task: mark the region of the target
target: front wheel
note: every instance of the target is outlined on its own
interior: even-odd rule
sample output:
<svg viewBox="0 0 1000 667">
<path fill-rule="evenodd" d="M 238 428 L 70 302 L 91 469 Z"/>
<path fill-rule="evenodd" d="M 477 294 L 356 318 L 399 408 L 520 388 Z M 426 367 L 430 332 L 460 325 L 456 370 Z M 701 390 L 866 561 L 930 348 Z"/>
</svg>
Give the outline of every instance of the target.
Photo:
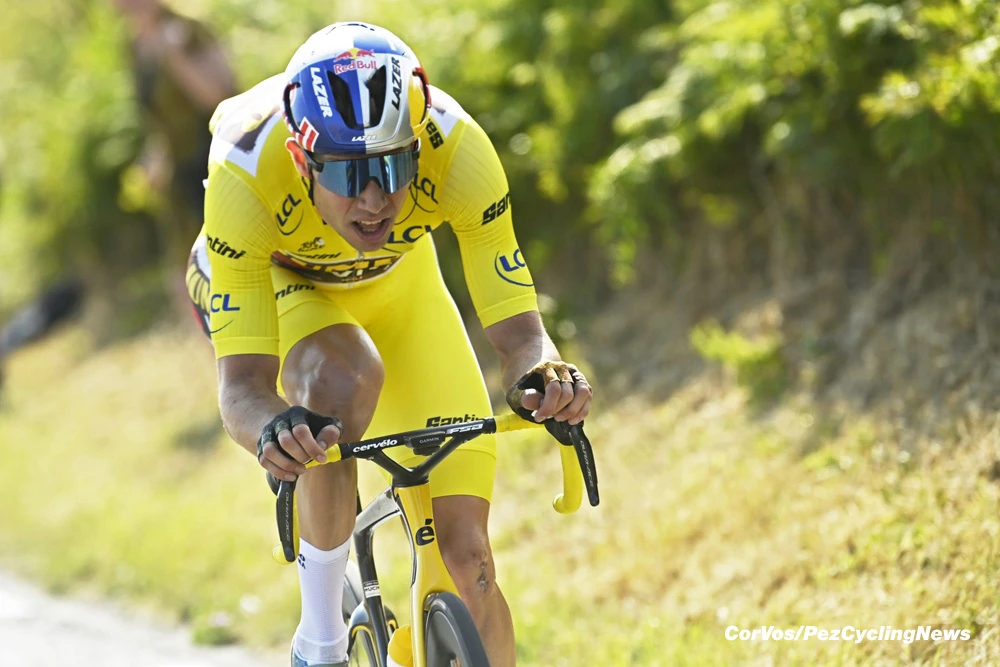
<svg viewBox="0 0 1000 667">
<path fill-rule="evenodd" d="M 425 627 L 426 637 L 427 667 L 489 667 L 487 655 L 470 613 L 460 598 L 452 593 L 437 593 L 430 596 L 427 607 Z"/>
<path fill-rule="evenodd" d="M 381 667 L 376 657 L 375 644 L 370 629 L 363 625 L 355 627 L 351 622 L 352 615 L 355 610 L 364 600 L 362 583 L 358 566 L 352 561 L 348 561 L 347 571 L 345 576 L 342 609 L 344 619 L 351 633 L 349 645 L 349 667 Z"/>
</svg>

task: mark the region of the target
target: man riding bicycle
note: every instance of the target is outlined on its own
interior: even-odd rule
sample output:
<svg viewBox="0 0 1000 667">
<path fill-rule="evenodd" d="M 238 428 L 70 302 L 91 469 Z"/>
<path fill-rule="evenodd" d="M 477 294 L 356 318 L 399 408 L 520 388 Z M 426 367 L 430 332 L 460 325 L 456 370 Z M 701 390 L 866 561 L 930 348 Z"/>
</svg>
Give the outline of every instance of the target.
<svg viewBox="0 0 1000 667">
<path fill-rule="evenodd" d="M 509 403 L 525 418 L 579 424 L 589 413 L 592 389 L 575 366 L 563 362 L 541 323 L 531 276 L 514 238 L 508 186 L 497 154 L 483 130 L 448 95 L 431 86 L 411 50 L 388 30 L 361 23 L 337 23 L 315 33 L 297 50 L 285 72 L 220 105 L 213 119 L 205 225 L 192 253 L 187 275 L 190 295 L 217 352 L 222 419 L 229 434 L 278 479 L 298 480 L 302 614 L 292 644 L 292 667 L 334 666 L 346 661 L 347 633 L 341 614 L 341 594 L 355 514 L 357 473 L 354 459 L 306 470 L 304 464 L 338 442 L 490 415 L 491 407 L 480 370 L 458 312 L 442 280 L 430 231 L 447 220 L 458 238 L 468 287 L 486 335 L 499 356 Z M 437 536 L 446 565 L 473 616 L 494 667 L 515 665 L 515 649 L 510 611 L 496 583 L 487 523 L 495 470 L 495 439 L 489 435 L 461 447 L 430 474 Z M 401 447 L 390 454 L 408 466 L 421 458 Z"/>
</svg>

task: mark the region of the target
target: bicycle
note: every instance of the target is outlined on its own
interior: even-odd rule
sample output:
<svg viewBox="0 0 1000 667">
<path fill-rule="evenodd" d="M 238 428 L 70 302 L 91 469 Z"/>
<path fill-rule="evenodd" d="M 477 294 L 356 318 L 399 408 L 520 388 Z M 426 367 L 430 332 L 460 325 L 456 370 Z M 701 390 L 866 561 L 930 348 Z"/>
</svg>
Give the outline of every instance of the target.
<svg viewBox="0 0 1000 667">
<path fill-rule="evenodd" d="M 345 581 L 344 614 L 348 627 L 350 664 L 371 667 L 385 667 L 391 636 L 398 626 L 391 611 L 382 602 L 372 549 L 373 530 L 393 517 L 400 516 L 409 538 L 412 558 L 410 597 L 410 641 L 414 667 L 489 667 L 486 653 L 470 614 L 446 568 L 435 538 L 433 510 L 429 488 L 429 472 L 462 444 L 478 436 L 544 426 L 511 414 L 446 426 L 426 428 L 349 443 L 341 443 L 327 451 L 328 463 L 354 458 L 369 459 L 390 473 L 393 482 L 363 509 L 358 496 L 358 510 L 353 537 L 359 576 L 356 580 L 351 571 Z M 580 508 L 584 486 L 591 506 L 599 505 L 597 475 L 591 446 L 580 425 L 564 427 L 566 444 L 560 446 L 564 491 L 553 500 L 555 510 L 567 515 Z M 280 541 L 272 555 L 282 565 L 296 562 L 299 540 L 294 494 L 296 482 L 279 481 L 269 476 L 269 483 L 277 495 L 276 516 Z M 391 460 L 382 450 L 403 445 L 428 458 L 412 469 Z M 306 468 L 322 464 L 310 460 Z"/>
</svg>

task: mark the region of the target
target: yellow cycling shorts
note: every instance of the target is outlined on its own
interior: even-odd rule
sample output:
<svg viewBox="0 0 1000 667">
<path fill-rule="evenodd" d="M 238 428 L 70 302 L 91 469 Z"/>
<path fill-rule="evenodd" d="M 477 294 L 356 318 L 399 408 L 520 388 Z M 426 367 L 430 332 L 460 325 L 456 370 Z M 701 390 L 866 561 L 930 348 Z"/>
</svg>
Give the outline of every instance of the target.
<svg viewBox="0 0 1000 667">
<path fill-rule="evenodd" d="M 346 289 L 314 283 L 288 269 L 271 266 L 271 275 L 278 311 L 279 353 L 282 363 L 294 344 L 326 327 L 338 324 L 352 324 L 365 330 L 377 348 L 385 367 L 385 379 L 374 417 L 364 437 L 374 437 L 397 432 L 488 417 L 492 412 L 485 384 L 462 319 L 442 279 L 433 242 L 428 233 L 385 275 L 370 283 Z M 431 496 L 472 495 L 491 500 L 495 470 L 495 435 L 483 435 L 459 448 L 430 473 Z M 193 250 L 187 276 L 190 297 L 204 327 L 207 321 L 210 275 L 201 237 Z M 412 466 L 422 459 L 405 447 L 386 449 L 387 454 L 404 465 Z"/>
</svg>

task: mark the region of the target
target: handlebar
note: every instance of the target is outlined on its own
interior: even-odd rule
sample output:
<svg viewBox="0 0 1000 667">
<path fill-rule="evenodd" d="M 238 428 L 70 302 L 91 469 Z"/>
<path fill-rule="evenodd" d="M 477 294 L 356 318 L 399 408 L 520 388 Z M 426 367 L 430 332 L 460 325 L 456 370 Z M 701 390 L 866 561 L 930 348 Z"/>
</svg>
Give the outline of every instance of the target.
<svg viewBox="0 0 1000 667">
<path fill-rule="evenodd" d="M 500 416 L 445 426 L 426 428 L 349 443 L 339 443 L 326 451 L 327 461 L 321 464 L 313 459 L 304 465 L 309 468 L 352 458 L 371 459 L 394 475 L 414 472 L 395 463 L 381 453 L 383 449 L 404 445 L 418 452 L 429 452 L 427 471 L 461 444 L 480 435 L 545 427 L 544 423 L 530 422 L 513 413 Z M 578 510 L 582 501 L 582 490 L 586 488 L 590 505 L 597 506 L 599 501 L 596 467 L 590 443 L 581 424 L 565 427 L 566 437 L 559 437 L 563 484 L 563 491 L 553 499 L 553 508 L 561 514 L 569 514 Z M 298 529 L 294 501 L 295 482 L 279 481 L 268 474 L 268 482 L 277 497 L 276 516 L 281 543 L 275 547 L 273 554 L 276 561 L 283 564 L 294 562 L 298 551 Z"/>
</svg>

